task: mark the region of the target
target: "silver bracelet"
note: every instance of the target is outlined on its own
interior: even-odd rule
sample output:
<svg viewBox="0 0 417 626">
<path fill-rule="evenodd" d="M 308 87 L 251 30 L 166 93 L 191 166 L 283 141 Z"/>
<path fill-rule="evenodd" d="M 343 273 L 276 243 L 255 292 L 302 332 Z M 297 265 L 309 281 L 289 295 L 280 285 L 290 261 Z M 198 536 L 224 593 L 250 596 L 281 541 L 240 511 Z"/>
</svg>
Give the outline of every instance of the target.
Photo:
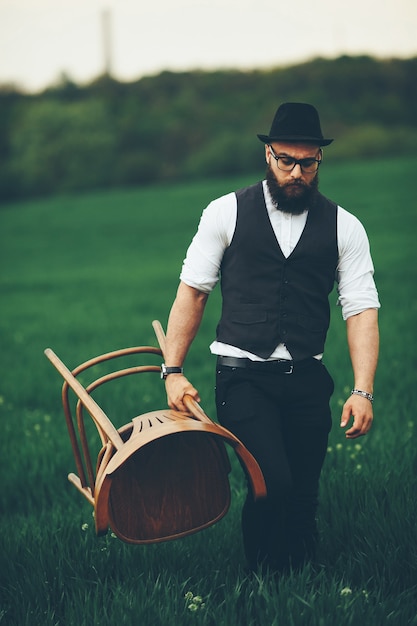
<svg viewBox="0 0 417 626">
<path fill-rule="evenodd" d="M 374 398 L 373 394 L 357 389 L 352 389 L 351 391 L 351 395 L 355 395 L 353 394 L 359 395 L 367 399 L 373 404 Z"/>
</svg>

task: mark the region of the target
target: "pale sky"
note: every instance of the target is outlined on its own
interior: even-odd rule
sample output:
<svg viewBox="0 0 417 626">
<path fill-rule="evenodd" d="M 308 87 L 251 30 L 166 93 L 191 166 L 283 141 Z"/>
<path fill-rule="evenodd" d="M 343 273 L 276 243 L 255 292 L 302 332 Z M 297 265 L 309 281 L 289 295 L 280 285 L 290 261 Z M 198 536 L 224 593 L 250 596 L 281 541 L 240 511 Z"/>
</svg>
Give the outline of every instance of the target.
<svg viewBox="0 0 417 626">
<path fill-rule="evenodd" d="M 29 91 L 37 91 L 56 82 L 63 72 L 77 83 L 84 84 L 102 74 L 104 69 L 103 15 L 107 10 L 110 20 L 112 74 L 119 80 L 130 81 L 165 70 L 178 71 L 227 68 L 246 69 L 276 67 L 308 60 L 317 56 L 333 58 L 342 54 L 369 54 L 380 58 L 417 56 L 417 0 L 219 0 L 57 0 L 0 0 L 0 84 L 13 83 Z"/>
</svg>

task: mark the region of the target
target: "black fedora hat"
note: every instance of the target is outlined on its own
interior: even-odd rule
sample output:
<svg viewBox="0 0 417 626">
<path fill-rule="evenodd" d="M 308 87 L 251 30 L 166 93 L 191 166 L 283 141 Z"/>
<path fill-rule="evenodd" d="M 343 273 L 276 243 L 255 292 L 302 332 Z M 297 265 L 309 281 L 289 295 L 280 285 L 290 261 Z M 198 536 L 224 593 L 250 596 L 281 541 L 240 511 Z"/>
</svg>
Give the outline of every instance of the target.
<svg viewBox="0 0 417 626">
<path fill-rule="evenodd" d="M 264 143 L 268 144 L 275 141 L 290 142 L 300 142 L 313 143 L 322 146 L 329 145 L 334 139 L 325 139 L 322 134 L 318 112 L 313 105 L 302 103 L 290 103 L 283 103 L 278 109 L 273 120 L 269 135 L 257 134 L 258 138 Z"/>
</svg>

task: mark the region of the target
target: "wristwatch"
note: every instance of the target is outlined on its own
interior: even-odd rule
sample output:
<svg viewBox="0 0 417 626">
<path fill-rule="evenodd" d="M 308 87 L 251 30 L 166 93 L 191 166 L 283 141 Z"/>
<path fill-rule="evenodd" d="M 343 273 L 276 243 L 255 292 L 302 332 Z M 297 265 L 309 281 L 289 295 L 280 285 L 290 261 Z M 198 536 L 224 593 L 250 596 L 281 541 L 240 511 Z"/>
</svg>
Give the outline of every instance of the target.
<svg viewBox="0 0 417 626">
<path fill-rule="evenodd" d="M 175 367 L 177 366 L 168 367 L 163 363 L 161 366 L 161 379 L 165 380 L 169 374 L 183 374 L 183 367 Z"/>
</svg>

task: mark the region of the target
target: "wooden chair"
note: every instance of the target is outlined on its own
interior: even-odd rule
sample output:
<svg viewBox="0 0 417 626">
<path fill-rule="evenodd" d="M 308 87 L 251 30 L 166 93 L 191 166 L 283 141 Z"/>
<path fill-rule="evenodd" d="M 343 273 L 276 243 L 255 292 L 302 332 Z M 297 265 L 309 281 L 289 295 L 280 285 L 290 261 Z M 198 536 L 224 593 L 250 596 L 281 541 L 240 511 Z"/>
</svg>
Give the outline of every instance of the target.
<svg viewBox="0 0 417 626">
<path fill-rule="evenodd" d="M 70 473 L 68 479 L 94 507 L 96 531 L 98 535 L 106 534 L 109 526 L 122 541 L 138 544 L 151 543 L 175 539 L 204 529 L 220 520 L 230 507 L 229 460 L 224 443 L 229 444 L 237 454 L 246 473 L 255 499 L 265 497 L 266 489 L 262 473 L 255 459 L 234 435 L 209 418 L 198 403 L 188 396 L 183 399 L 189 413 L 176 412 L 167 408 L 141 414 L 118 430 L 91 395 L 98 387 L 122 377 L 149 372 L 161 373 L 160 365 L 142 365 L 112 371 L 84 387 L 76 377 L 97 365 L 130 355 L 153 355 L 162 356 L 164 335 L 159 322 L 152 323 L 162 349 L 149 346 L 122 349 L 102 355 L 84 362 L 71 372 L 50 348 L 46 349 L 45 354 L 64 379 L 62 390 L 62 402 L 78 474 Z M 85 411 L 92 418 L 101 440 L 101 445 L 94 468 L 85 426 Z M 71 411 L 70 388 L 75 394 L 75 410 Z"/>
</svg>

